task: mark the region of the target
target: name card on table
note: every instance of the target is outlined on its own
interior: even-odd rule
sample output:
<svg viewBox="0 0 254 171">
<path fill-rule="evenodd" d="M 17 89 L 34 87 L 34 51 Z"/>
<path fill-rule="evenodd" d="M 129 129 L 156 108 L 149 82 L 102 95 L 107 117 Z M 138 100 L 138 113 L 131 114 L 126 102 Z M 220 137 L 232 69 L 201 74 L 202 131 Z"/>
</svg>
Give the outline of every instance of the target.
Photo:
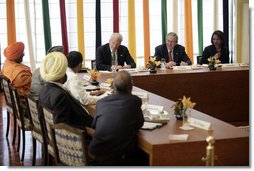
<svg viewBox="0 0 254 171">
<path fill-rule="evenodd" d="M 176 140 L 183 141 L 187 141 L 189 135 L 187 134 L 170 134 L 169 136 L 169 140 Z"/>
<path fill-rule="evenodd" d="M 107 83 L 101 83 L 100 86 L 100 88 L 108 90 L 111 90 L 111 85 Z"/>
<path fill-rule="evenodd" d="M 83 77 L 84 80 L 89 81 L 91 77 L 90 75 L 85 74 Z"/>
<path fill-rule="evenodd" d="M 133 90 L 132 94 L 137 96 L 142 99 L 148 99 L 148 93 L 146 92 L 134 92 Z"/>
<path fill-rule="evenodd" d="M 130 73 L 134 73 L 138 71 L 134 68 L 130 68 L 128 69 L 119 69 L 119 71 L 126 71 Z"/>
<path fill-rule="evenodd" d="M 163 106 L 157 105 L 147 104 L 146 108 L 147 106 L 147 110 L 153 111 L 154 110 L 160 112 L 160 113 L 163 112 L 164 108 Z"/>
<path fill-rule="evenodd" d="M 173 66 L 173 70 L 191 70 L 192 69 L 191 66 Z"/>
<path fill-rule="evenodd" d="M 211 130 L 212 128 L 212 126 L 210 122 L 203 121 L 195 118 L 189 118 L 188 123 L 189 121 L 190 125 L 201 129 L 207 130 Z"/>
</svg>

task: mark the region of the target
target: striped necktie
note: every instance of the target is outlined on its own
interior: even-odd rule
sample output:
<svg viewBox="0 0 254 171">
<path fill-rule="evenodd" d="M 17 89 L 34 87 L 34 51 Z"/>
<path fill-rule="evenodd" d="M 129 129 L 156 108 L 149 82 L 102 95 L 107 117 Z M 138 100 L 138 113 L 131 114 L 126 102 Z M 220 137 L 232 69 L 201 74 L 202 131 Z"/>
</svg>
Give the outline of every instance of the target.
<svg viewBox="0 0 254 171">
<path fill-rule="evenodd" d="M 169 62 L 172 61 L 173 61 L 172 56 L 172 49 L 170 49 L 169 53 L 168 51 Z"/>
</svg>

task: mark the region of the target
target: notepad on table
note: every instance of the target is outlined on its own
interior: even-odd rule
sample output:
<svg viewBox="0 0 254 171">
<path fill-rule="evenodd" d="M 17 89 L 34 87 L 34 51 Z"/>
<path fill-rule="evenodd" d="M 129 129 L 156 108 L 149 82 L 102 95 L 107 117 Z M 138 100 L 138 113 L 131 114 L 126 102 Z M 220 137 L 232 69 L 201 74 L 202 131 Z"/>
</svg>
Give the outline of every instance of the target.
<svg viewBox="0 0 254 171">
<path fill-rule="evenodd" d="M 174 140 L 183 141 L 187 141 L 189 135 L 187 134 L 170 134 L 169 136 L 169 140 Z"/>
<path fill-rule="evenodd" d="M 87 85 L 89 86 L 85 86 L 85 89 L 88 91 L 96 90 L 100 90 L 100 87 L 92 85 Z"/>
<path fill-rule="evenodd" d="M 163 125 L 163 123 L 151 122 L 149 122 L 145 121 L 141 129 L 151 130 L 162 127 Z"/>
</svg>

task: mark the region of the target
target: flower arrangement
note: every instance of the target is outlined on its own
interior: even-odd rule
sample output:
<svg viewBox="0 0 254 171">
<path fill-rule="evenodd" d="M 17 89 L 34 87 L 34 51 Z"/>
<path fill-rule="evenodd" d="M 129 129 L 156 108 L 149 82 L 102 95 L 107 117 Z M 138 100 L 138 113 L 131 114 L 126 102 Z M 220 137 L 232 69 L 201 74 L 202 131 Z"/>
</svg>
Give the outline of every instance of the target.
<svg viewBox="0 0 254 171">
<path fill-rule="evenodd" d="M 148 63 L 146 66 L 146 68 L 150 69 L 151 70 L 155 70 L 155 68 L 160 66 L 161 65 L 161 61 L 157 61 L 156 58 L 156 56 L 150 56 Z"/>
<path fill-rule="evenodd" d="M 215 70 L 216 69 L 216 65 L 220 63 L 222 61 L 219 60 L 215 57 L 211 57 L 207 59 L 209 63 L 208 64 L 209 69 L 211 70 Z"/>
<path fill-rule="evenodd" d="M 88 70 L 88 73 L 91 77 L 92 82 L 93 81 L 97 81 L 98 77 L 99 79 L 100 73 L 98 70 L 94 69 L 91 70 Z"/>
<path fill-rule="evenodd" d="M 197 103 L 191 102 L 190 97 L 188 98 L 187 99 L 184 95 L 183 98 L 179 98 L 177 102 L 171 107 L 174 108 L 174 114 L 176 115 L 180 115 L 178 116 L 182 117 L 184 116 L 187 109 L 189 108 L 193 108 L 196 104 Z"/>
</svg>

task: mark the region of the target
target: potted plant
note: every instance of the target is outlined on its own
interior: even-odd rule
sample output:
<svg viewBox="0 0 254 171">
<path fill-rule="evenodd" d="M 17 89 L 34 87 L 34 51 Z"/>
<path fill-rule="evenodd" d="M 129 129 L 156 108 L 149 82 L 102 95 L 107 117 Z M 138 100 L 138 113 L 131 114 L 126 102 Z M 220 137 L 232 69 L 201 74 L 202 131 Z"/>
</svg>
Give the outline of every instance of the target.
<svg viewBox="0 0 254 171">
<path fill-rule="evenodd" d="M 148 68 L 150 73 L 156 73 L 157 72 L 156 67 L 159 67 L 161 65 L 161 61 L 157 61 L 156 58 L 156 56 L 150 56 L 149 58 L 148 65 L 147 63 L 146 68 Z"/>
<path fill-rule="evenodd" d="M 186 114 L 185 113 L 188 108 L 192 108 L 197 104 L 190 101 L 190 97 L 188 98 L 187 99 L 184 95 L 183 98 L 179 98 L 178 100 L 172 107 L 174 110 L 174 115 L 175 115 L 177 120 L 182 120 L 184 116 L 185 118 L 186 116 Z"/>
</svg>

